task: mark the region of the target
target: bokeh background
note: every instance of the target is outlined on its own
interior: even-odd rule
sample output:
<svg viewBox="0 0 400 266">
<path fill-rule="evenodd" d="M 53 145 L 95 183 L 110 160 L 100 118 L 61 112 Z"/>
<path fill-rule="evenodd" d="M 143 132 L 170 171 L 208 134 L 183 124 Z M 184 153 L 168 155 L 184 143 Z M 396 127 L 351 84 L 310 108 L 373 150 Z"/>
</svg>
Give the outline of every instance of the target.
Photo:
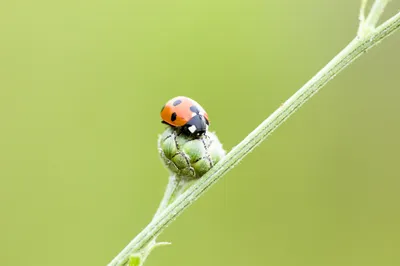
<svg viewBox="0 0 400 266">
<path fill-rule="evenodd" d="M 131 0 L 106 1 L 100 0 L 36 1 L 2 1 L 0 14 L 0 265 L 106 265 L 150 220 L 162 196 L 168 175 L 157 155 L 156 138 L 164 129 L 159 117 L 160 108 L 169 99 L 178 95 L 186 95 L 200 102 L 209 113 L 212 126 L 228 151 L 233 147 L 332 58 L 353 38 L 357 29 L 360 1 L 204 0 L 141 1 Z M 400 265 L 399 161 L 400 139 L 399 99 L 400 33 L 399 31 L 344 71 L 171 225 L 159 239 L 173 242 L 172 246 L 156 249 L 149 258 L 145 266 L 165 265 L 275 265 L 378 266 Z M 392 1 L 385 13 L 386 19 L 400 8 L 399 1 Z"/>
</svg>

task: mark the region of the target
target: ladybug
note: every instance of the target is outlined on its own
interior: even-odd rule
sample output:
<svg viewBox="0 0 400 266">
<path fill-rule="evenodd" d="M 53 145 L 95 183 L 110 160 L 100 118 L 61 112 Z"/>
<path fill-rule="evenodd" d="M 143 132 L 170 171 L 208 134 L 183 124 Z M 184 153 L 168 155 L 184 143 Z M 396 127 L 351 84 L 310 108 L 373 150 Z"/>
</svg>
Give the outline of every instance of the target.
<svg viewBox="0 0 400 266">
<path fill-rule="evenodd" d="M 204 134 L 207 130 L 209 125 L 209 120 L 208 115 L 202 107 L 195 101 L 187 97 L 182 96 L 178 96 L 168 101 L 163 107 L 160 114 L 162 119 L 162 123 L 168 124 L 172 127 L 182 129 L 182 132 L 188 135 L 193 136 L 200 136 Z"/>
</svg>

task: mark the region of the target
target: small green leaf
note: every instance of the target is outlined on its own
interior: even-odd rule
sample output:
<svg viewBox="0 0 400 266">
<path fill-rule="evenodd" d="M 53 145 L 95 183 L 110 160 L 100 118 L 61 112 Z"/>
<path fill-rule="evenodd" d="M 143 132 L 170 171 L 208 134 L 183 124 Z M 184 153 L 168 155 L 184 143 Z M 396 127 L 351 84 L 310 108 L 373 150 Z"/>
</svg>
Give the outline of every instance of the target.
<svg viewBox="0 0 400 266">
<path fill-rule="evenodd" d="M 142 263 L 141 256 L 139 254 L 135 253 L 130 256 L 129 262 L 129 266 L 138 266 L 142 265 Z"/>
</svg>

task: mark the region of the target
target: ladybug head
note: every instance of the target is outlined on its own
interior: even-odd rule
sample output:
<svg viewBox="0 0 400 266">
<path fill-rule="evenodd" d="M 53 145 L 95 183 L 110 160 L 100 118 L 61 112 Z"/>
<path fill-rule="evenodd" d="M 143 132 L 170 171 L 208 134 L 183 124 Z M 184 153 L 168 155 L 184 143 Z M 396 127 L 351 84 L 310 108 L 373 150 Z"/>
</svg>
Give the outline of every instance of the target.
<svg viewBox="0 0 400 266">
<path fill-rule="evenodd" d="M 198 114 L 194 116 L 183 126 L 183 128 L 185 133 L 189 135 L 198 136 L 200 136 L 207 132 L 209 123 L 208 120 L 202 115 Z"/>
</svg>

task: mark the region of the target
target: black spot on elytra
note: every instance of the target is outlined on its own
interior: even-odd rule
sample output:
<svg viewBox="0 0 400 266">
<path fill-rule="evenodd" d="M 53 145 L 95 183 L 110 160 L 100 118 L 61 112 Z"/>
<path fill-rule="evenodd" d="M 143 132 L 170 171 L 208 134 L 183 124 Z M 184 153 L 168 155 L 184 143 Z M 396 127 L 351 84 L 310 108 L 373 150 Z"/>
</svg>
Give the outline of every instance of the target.
<svg viewBox="0 0 400 266">
<path fill-rule="evenodd" d="M 173 106 L 175 106 L 179 105 L 182 101 L 179 99 L 173 102 Z"/>
<path fill-rule="evenodd" d="M 199 110 L 196 106 L 191 106 L 190 109 L 191 111 L 197 114 L 199 114 L 200 111 Z"/>
<path fill-rule="evenodd" d="M 174 111 L 174 113 L 172 113 L 171 117 L 171 121 L 175 121 L 177 117 L 177 115 Z"/>
</svg>

